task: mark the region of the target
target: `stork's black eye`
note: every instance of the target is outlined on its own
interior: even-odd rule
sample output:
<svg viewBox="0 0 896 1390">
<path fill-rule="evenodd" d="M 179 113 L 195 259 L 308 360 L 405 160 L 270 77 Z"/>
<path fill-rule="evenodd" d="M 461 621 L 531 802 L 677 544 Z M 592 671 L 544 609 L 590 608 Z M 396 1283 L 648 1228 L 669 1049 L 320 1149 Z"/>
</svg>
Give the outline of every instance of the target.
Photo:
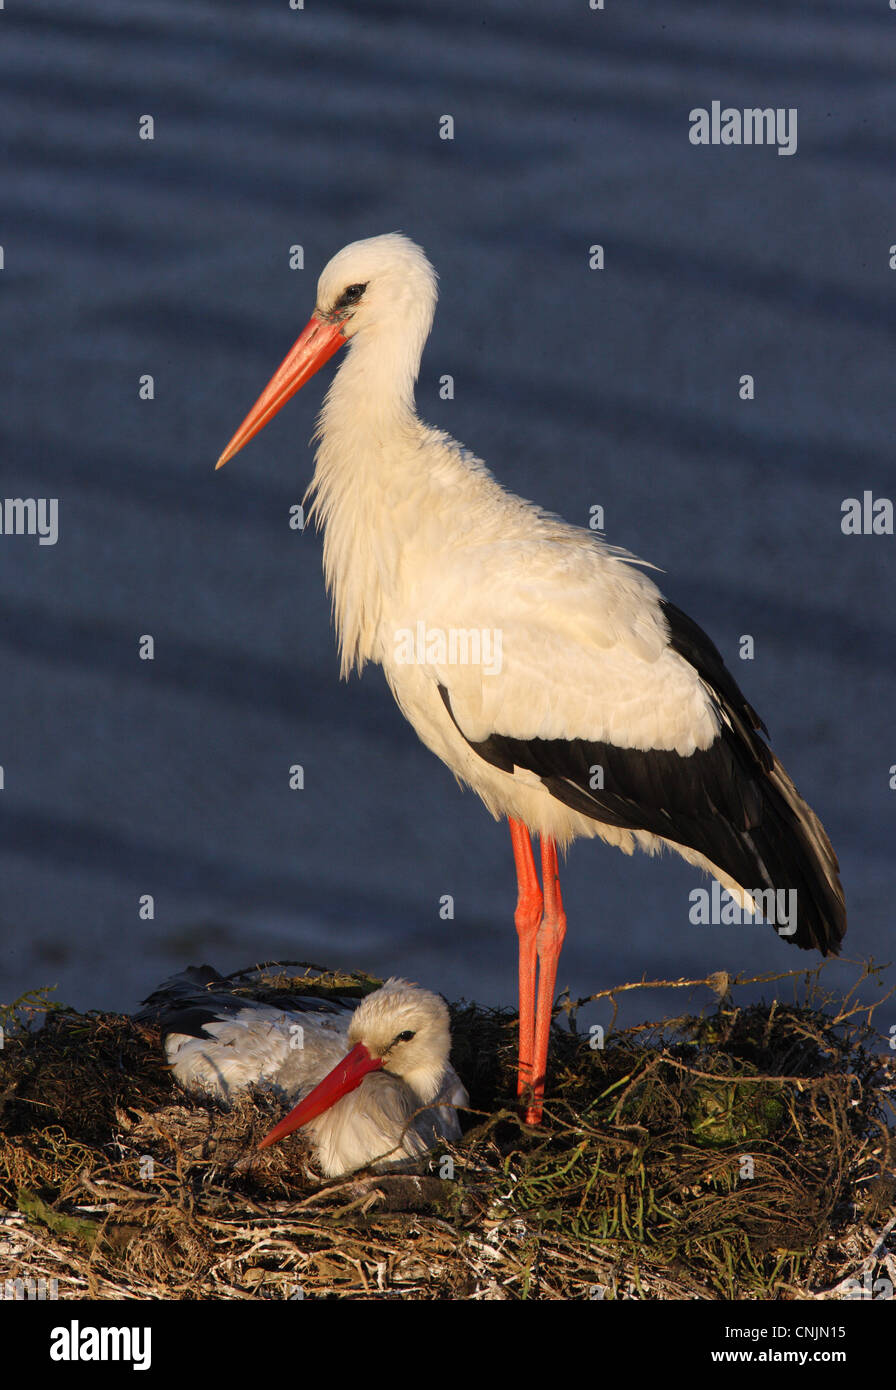
<svg viewBox="0 0 896 1390">
<path fill-rule="evenodd" d="M 347 287 L 339 298 L 334 306 L 334 310 L 337 311 L 355 304 L 360 300 L 367 286 L 365 282 L 364 284 L 354 284 Z"/>
<path fill-rule="evenodd" d="M 415 1035 L 415 1032 L 411 1030 L 405 1030 L 397 1036 L 394 1040 L 395 1043 L 407 1042 L 413 1039 Z"/>
</svg>

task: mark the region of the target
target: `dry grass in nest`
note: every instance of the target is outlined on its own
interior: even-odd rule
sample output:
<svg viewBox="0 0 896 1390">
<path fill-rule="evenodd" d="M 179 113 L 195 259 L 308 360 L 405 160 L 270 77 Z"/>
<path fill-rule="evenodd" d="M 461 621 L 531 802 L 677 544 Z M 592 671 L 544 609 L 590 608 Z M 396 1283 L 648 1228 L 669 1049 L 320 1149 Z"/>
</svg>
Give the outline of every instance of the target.
<svg viewBox="0 0 896 1390">
<path fill-rule="evenodd" d="M 0 1280 L 57 1280 L 59 1298 L 290 1298 L 795 1298 L 848 1296 L 850 1279 L 896 1282 L 893 1063 L 855 991 L 836 1001 L 820 988 L 821 970 L 791 973 L 795 989 L 794 1003 L 738 1007 L 732 993 L 752 980 L 665 981 L 619 987 L 592 997 L 612 999 L 632 988 L 708 985 L 717 997 L 708 1012 L 608 1032 L 602 1048 L 574 1030 L 583 1001 L 561 1000 L 569 1028 L 554 1027 L 548 1103 L 542 1128 L 527 1130 L 513 1109 L 516 1015 L 464 1003 L 453 1008 L 454 1063 L 469 1088 L 472 1108 L 460 1147 L 436 1154 L 419 1172 L 320 1180 L 299 1135 L 259 1155 L 253 1147 L 281 1114 L 271 1098 L 248 1099 L 229 1110 L 184 1096 L 162 1065 L 158 1034 L 126 1017 L 51 1008 L 40 1029 L 27 1019 L 47 1002 L 36 995 L 5 1010 L 6 1046 L 0 1054 L 0 1232 Z M 285 964 L 231 976 L 234 990 L 262 1000 L 286 989 L 361 997 L 380 982 Z"/>
</svg>

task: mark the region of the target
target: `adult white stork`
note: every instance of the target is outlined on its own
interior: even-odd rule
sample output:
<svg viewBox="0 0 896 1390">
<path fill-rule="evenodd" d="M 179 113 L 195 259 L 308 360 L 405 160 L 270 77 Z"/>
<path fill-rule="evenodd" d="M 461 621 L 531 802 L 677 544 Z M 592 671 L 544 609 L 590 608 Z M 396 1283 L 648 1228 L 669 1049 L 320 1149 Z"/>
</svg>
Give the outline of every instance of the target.
<svg viewBox="0 0 896 1390">
<path fill-rule="evenodd" d="M 540 1119 L 557 962 L 566 929 L 556 852 L 578 836 L 598 836 L 626 851 L 670 848 L 709 873 L 747 909 L 755 890 L 797 890 L 797 923 L 787 940 L 835 953 L 846 926 L 836 858 L 822 826 L 760 735 L 767 732 L 702 629 L 664 597 L 631 555 L 503 490 L 480 460 L 447 435 L 423 424 L 415 412 L 414 385 L 436 305 L 436 274 L 420 247 L 398 233 L 352 243 L 323 269 L 311 320 L 218 461 L 227 462 L 340 347 L 350 348 L 328 391 L 318 422 L 312 515 L 324 530 L 324 572 L 333 605 L 344 677 L 370 660 L 381 664 L 398 704 L 425 744 L 480 796 L 492 813 L 509 819 L 518 884 L 520 1022 L 518 1091 L 529 1098 L 528 1120 Z M 539 886 L 529 832 L 540 836 L 543 890 Z"/>
<path fill-rule="evenodd" d="M 324 1174 L 331 1177 L 369 1164 L 379 1168 L 417 1158 L 441 1140 L 456 1142 L 461 1134 L 455 1107 L 468 1105 L 468 1094 L 449 1062 L 451 1039 L 448 1009 L 441 997 L 394 977 L 359 1003 L 296 995 L 283 996 L 282 1003 L 262 1003 L 227 991 L 227 980 L 210 966 L 192 967 L 170 978 L 148 997 L 137 1019 L 158 1025 L 173 1074 L 184 1089 L 228 1102 L 251 1086 L 270 1091 L 295 1108 L 259 1143 L 263 1149 L 304 1125 Z"/>
</svg>

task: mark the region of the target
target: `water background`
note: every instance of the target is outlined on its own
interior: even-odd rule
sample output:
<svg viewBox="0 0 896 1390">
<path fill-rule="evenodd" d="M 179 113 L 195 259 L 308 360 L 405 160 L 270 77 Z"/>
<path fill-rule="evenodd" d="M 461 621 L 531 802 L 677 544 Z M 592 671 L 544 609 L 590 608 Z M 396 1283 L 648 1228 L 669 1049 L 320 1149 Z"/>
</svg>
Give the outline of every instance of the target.
<svg viewBox="0 0 896 1390">
<path fill-rule="evenodd" d="M 401 975 L 494 1005 L 515 1000 L 514 882 L 508 835 L 415 739 L 375 669 L 342 684 L 320 568 L 320 537 L 286 524 L 312 472 L 309 436 L 331 369 L 325 369 L 239 458 L 215 476 L 216 456 L 308 317 L 320 268 L 337 248 L 359 237 L 401 228 L 424 246 L 441 274 L 441 300 L 417 395 L 421 414 L 473 447 L 506 485 L 581 524 L 601 504 L 609 538 L 661 566 L 664 591 L 708 629 L 771 731 L 775 748 L 824 822 L 840 857 L 851 917 L 847 955 L 892 956 L 895 650 L 894 537 L 843 537 L 839 524 L 845 496 L 896 496 L 894 353 L 896 106 L 893 14 L 877 0 L 607 4 L 487 2 L 268 4 L 38 0 L 0 12 L 2 323 L 0 495 L 59 498 L 59 544 L 0 536 L 0 999 L 46 983 L 77 1007 L 129 1008 L 168 972 L 207 959 L 223 970 L 278 955 Z M 817 958 L 783 946 L 768 928 L 694 928 L 687 896 L 702 880 L 678 859 L 627 858 L 594 842 L 572 849 L 563 878 L 570 928 L 559 977 L 576 995 L 626 979 L 813 966 Z M 688 112 L 711 103 L 797 108 L 799 152 L 690 145 Z M 606 246 L 606 270 L 588 270 L 591 244 Z M 289 764 L 304 765 L 305 791 L 289 791 Z M 142 633 L 154 635 L 155 661 L 136 659 Z M 756 401 L 737 398 L 744 372 L 756 376 Z M 140 115 L 154 115 L 155 140 L 136 138 Z M 154 376 L 155 400 L 137 399 L 141 374 Z M 289 270 L 290 245 L 304 246 L 306 270 Z M 754 636 L 755 660 L 738 659 L 741 634 Z M 437 138 L 441 115 L 454 116 L 455 140 Z M 152 893 L 156 918 L 141 922 L 137 902 Z M 441 374 L 454 375 L 455 400 L 439 399 Z M 438 915 L 443 894 L 455 898 L 453 922 Z"/>
</svg>

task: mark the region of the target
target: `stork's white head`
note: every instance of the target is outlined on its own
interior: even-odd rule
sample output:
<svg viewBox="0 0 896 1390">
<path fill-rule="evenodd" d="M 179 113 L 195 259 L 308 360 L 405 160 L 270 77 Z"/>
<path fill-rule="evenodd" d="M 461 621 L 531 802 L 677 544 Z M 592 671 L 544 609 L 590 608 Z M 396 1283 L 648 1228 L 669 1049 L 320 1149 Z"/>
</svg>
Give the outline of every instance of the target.
<svg viewBox="0 0 896 1390">
<path fill-rule="evenodd" d="M 368 394 L 384 401 L 388 395 L 405 410 L 413 404 L 413 391 L 425 342 L 431 327 L 437 296 L 437 275 L 420 247 L 398 232 L 351 243 L 329 261 L 319 280 L 316 306 L 310 321 L 225 449 L 216 466 L 220 468 L 272 419 L 277 412 L 340 348 L 355 339 L 352 355 L 356 365 L 363 361 Z M 354 358 L 364 343 L 362 358 Z"/>
<path fill-rule="evenodd" d="M 315 314 L 321 319 L 340 325 L 343 336 L 349 340 L 360 332 L 392 330 L 420 339 L 421 347 L 431 327 L 437 296 L 437 275 L 422 249 L 401 233 L 391 233 L 348 244 L 330 260 L 319 278 Z"/>
<path fill-rule="evenodd" d="M 349 1053 L 261 1142 L 259 1147 L 267 1147 L 322 1114 L 361 1083 L 371 1071 L 387 1070 L 407 1085 L 419 1103 L 424 1106 L 436 1098 L 443 1084 L 451 1046 L 449 1010 L 440 997 L 403 980 L 392 978 L 362 1001 L 354 1013 L 348 1032 Z"/>
<path fill-rule="evenodd" d="M 447 1006 L 441 997 L 400 979 L 391 978 L 382 988 L 367 996 L 354 1013 L 348 1035 L 349 1044 L 362 1044 L 373 1058 L 379 1060 L 383 1068 L 406 1082 L 421 1102 L 428 1104 L 440 1091 L 451 1048 L 450 1018 Z"/>
</svg>

